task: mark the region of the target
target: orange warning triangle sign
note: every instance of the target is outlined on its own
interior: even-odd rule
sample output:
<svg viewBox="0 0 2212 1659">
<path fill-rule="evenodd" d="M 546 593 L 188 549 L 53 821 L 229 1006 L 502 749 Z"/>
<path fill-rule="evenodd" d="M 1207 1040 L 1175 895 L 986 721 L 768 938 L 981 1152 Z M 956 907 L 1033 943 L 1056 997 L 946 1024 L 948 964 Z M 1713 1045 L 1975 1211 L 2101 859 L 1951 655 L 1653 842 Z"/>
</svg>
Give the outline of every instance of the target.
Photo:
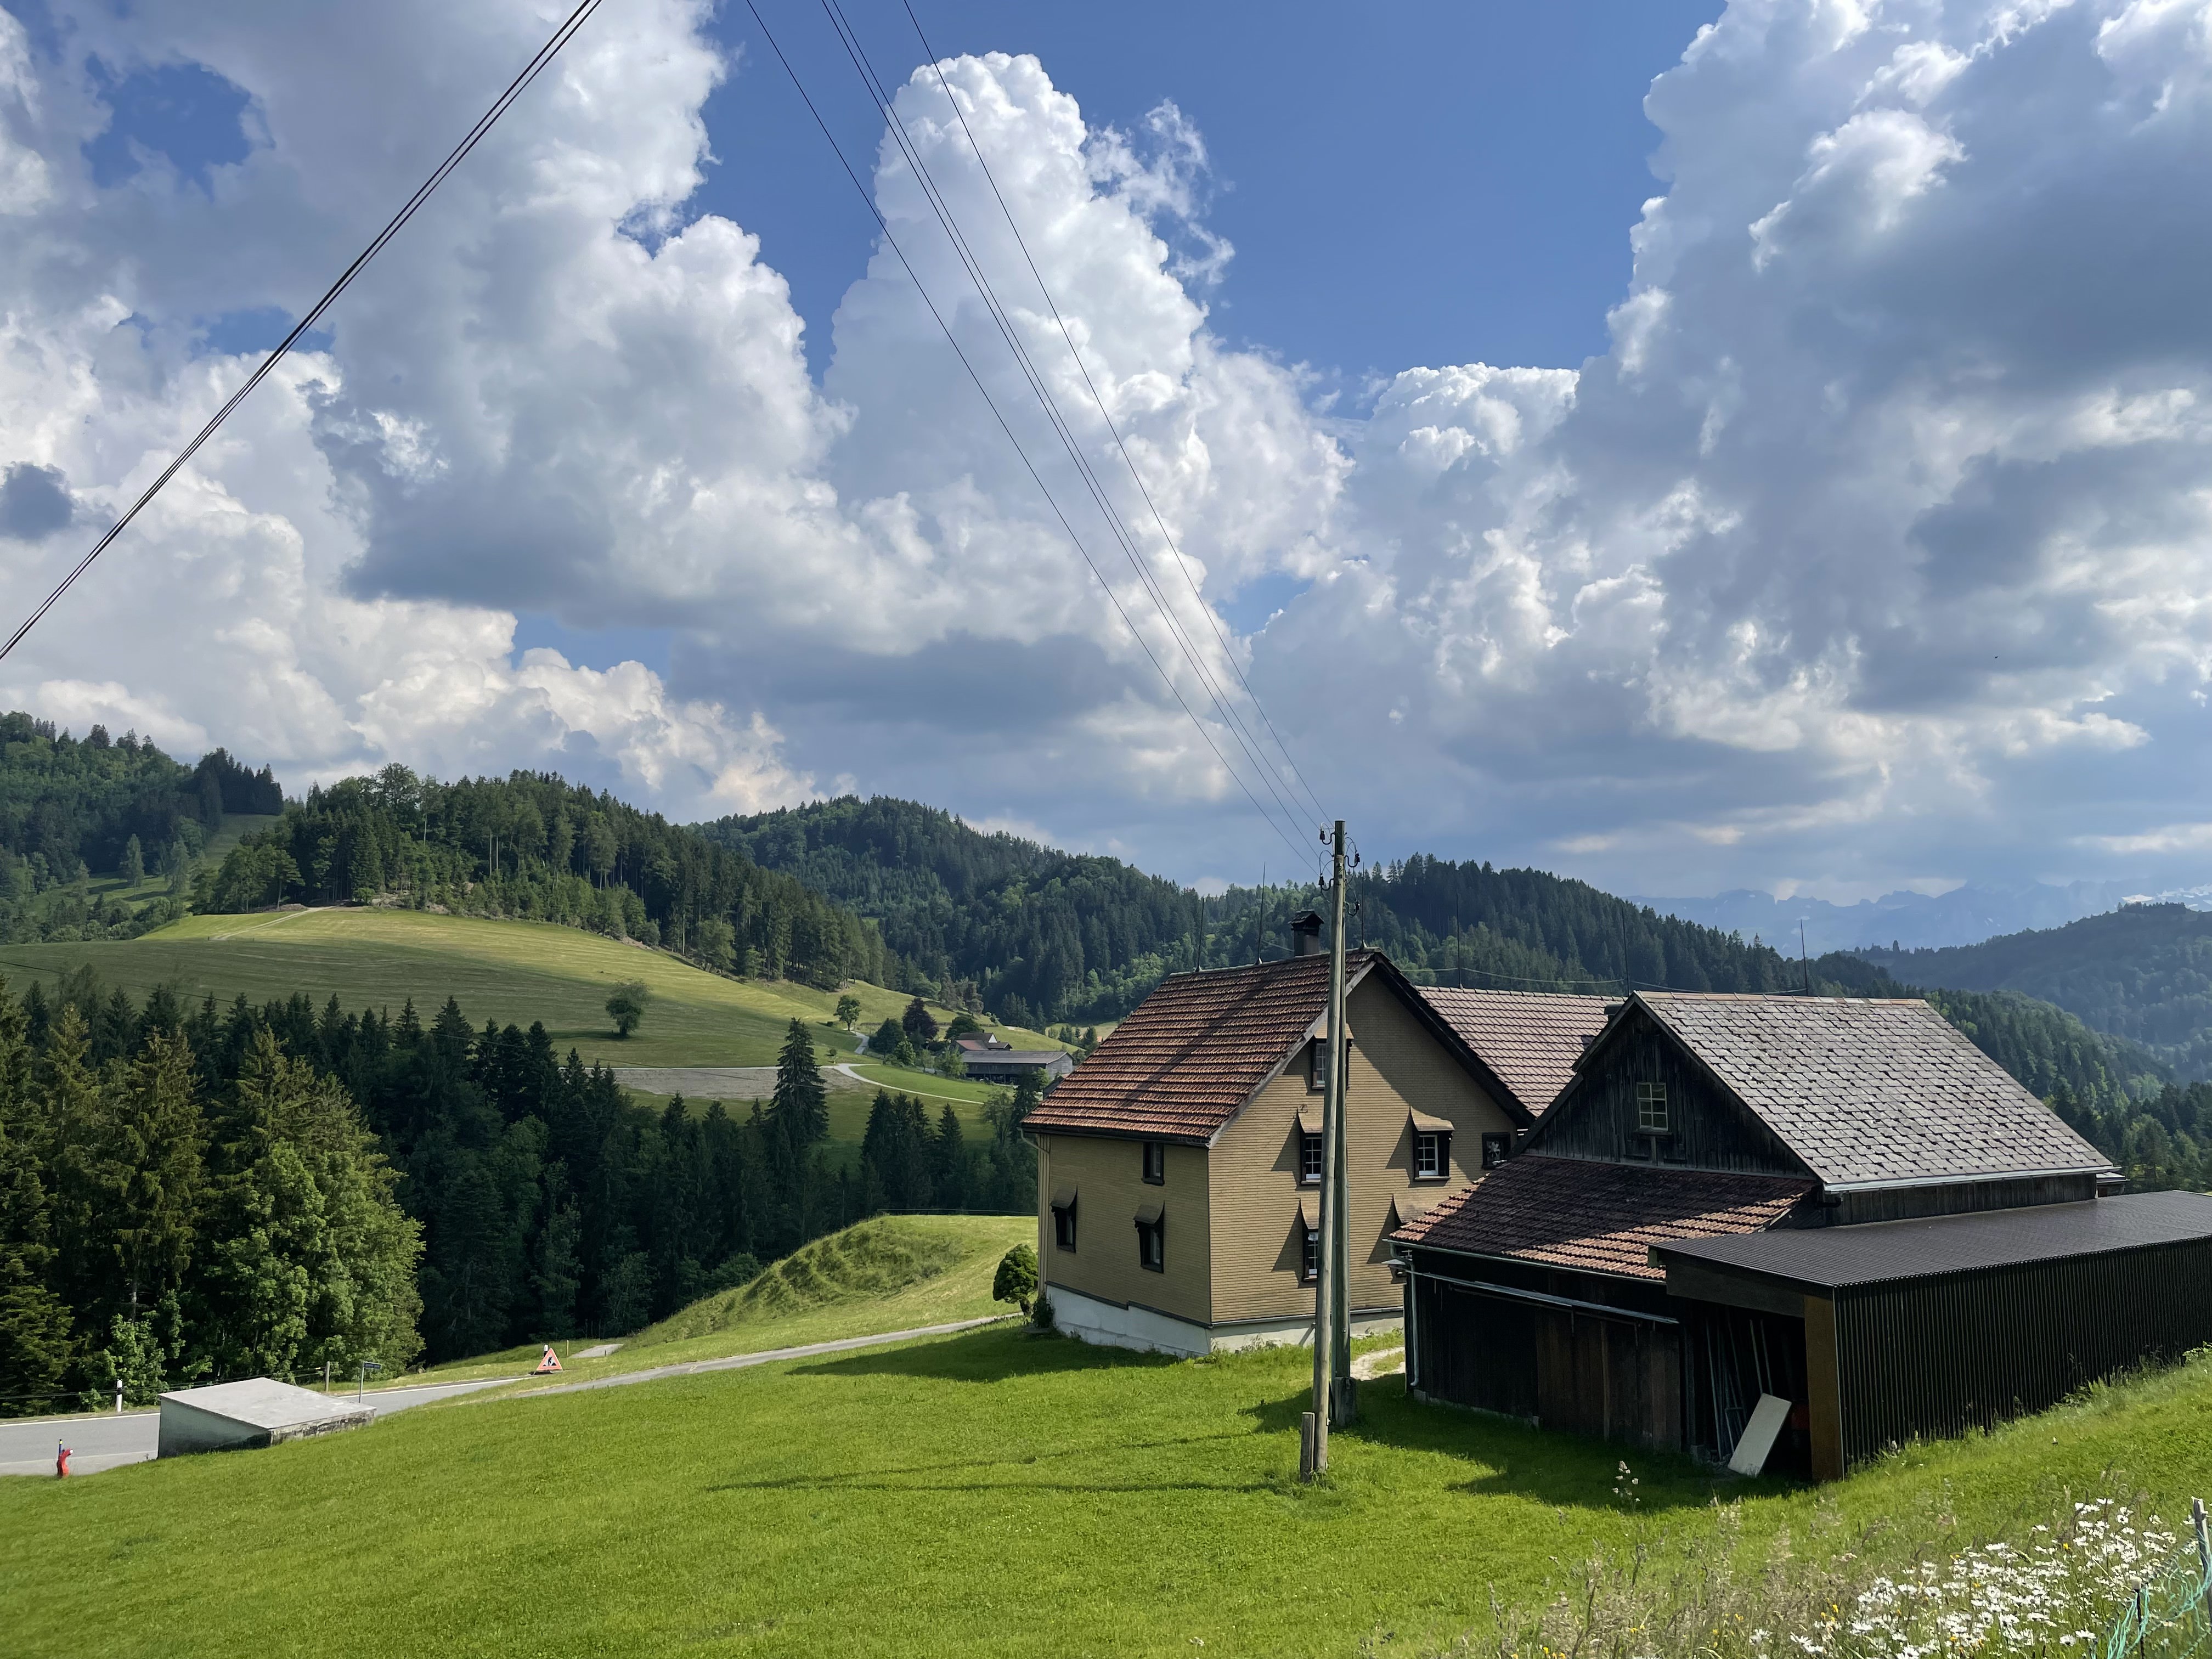
<svg viewBox="0 0 2212 1659">
<path fill-rule="evenodd" d="M 544 1345 L 542 1358 L 533 1374 L 540 1375 L 559 1372 L 563 1369 L 551 1345 Z"/>
</svg>

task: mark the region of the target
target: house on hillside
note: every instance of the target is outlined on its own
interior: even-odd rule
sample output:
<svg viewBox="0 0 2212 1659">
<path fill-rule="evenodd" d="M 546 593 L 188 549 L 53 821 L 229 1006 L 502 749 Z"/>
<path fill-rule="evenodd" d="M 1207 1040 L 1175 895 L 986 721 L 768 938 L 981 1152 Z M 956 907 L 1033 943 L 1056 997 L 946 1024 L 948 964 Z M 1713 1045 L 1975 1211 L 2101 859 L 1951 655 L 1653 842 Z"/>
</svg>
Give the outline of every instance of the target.
<svg viewBox="0 0 2212 1659">
<path fill-rule="evenodd" d="M 1779 1422 L 1767 1468 L 1827 1478 L 1914 1436 L 1947 1436 L 2050 1404 L 2095 1376 L 2212 1340 L 2212 1197 L 2174 1193 L 2120 1196 L 2108 1162 L 1924 1002 L 1641 992 L 1613 1006 L 1560 1093 L 1510 1161 L 1394 1235 L 1405 1267 L 1409 1385 L 1420 1397 L 1496 1411 L 1552 1426 L 1729 1460 L 1765 1398 L 1758 1443 Z"/>
<path fill-rule="evenodd" d="M 1311 916 L 1297 930 L 1298 953 L 1288 960 L 1170 977 L 1031 1113 L 1023 1127 L 1038 1147 L 1040 1273 L 1060 1328 L 1090 1340 L 1185 1354 L 1309 1337 L 1315 1307 L 1329 969 Z M 1534 1120 L 1504 1082 L 1379 951 L 1347 954 L 1346 1137 L 1352 1253 L 1349 1285 L 1355 1329 L 1395 1325 L 1401 1314 L 1387 1237 L 1439 1199 L 1462 1190 Z"/>
</svg>

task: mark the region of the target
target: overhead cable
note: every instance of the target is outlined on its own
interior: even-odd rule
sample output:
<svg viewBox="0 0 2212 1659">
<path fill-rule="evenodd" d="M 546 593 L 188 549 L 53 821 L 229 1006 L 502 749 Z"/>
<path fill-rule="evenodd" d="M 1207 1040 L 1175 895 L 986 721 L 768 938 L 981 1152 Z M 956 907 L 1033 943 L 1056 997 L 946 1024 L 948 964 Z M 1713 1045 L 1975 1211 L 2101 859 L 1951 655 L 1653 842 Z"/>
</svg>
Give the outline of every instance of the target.
<svg viewBox="0 0 2212 1659">
<path fill-rule="evenodd" d="M 0 646 L 0 659 L 4 659 L 96 560 L 317 322 L 380 250 L 398 233 L 598 9 L 602 0 L 582 0 L 400 210 L 256 369 L 27 619 Z"/>
<path fill-rule="evenodd" d="M 1301 814 L 1279 788 L 1273 770 L 1230 707 L 1230 701 L 1212 674 L 1096 473 L 1042 371 L 1037 367 L 933 174 L 898 118 L 890 96 L 837 0 L 821 0 L 823 9 L 862 84 L 881 112 L 894 142 L 923 188 L 924 195 L 1019 369 L 1146 594 L 1166 623 L 1170 638 L 1210 697 L 1223 726 L 1290 824 L 1297 825 Z"/>
<path fill-rule="evenodd" d="M 1329 817 L 1279 734 L 1228 643 L 1212 606 L 1206 603 L 1173 535 L 1150 491 L 1079 349 L 962 109 L 944 74 L 941 59 L 929 40 L 909 0 L 901 0 L 917 37 L 1030 272 L 1092 399 L 1145 504 L 1192 593 L 1207 619 L 1217 643 L 1300 787 L 1322 819 Z"/>
<path fill-rule="evenodd" d="M 1133 620 L 1053 495 L 921 279 L 902 245 L 829 126 L 754 0 L 746 0 L 747 7 L 854 188 L 961 363 L 1058 522 L 1105 592 L 1110 603 L 1203 741 L 1273 830 L 1302 853 L 1303 844 L 1284 830 L 1221 750 Z"/>
</svg>

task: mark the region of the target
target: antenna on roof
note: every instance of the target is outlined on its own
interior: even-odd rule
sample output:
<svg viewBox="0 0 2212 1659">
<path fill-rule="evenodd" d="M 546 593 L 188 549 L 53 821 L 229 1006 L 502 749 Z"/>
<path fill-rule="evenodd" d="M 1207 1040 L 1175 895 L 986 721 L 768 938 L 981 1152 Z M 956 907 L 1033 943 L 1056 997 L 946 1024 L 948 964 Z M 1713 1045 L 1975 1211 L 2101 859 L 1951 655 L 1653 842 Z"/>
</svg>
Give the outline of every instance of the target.
<svg viewBox="0 0 2212 1659">
<path fill-rule="evenodd" d="M 1809 975 L 1809 964 L 1806 943 L 1805 921 L 1801 917 L 1800 923 L 1801 942 L 1801 965 L 1803 974 L 1803 994 L 1812 996 L 1812 988 Z"/>
</svg>

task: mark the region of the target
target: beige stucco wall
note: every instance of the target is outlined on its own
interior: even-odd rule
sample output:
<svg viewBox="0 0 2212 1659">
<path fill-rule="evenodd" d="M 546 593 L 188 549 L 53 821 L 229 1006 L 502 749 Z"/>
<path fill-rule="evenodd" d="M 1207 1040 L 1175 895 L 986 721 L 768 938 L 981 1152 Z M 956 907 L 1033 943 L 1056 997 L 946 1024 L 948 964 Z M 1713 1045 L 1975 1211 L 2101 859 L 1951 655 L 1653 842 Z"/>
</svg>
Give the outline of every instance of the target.
<svg viewBox="0 0 2212 1659">
<path fill-rule="evenodd" d="M 1170 1144 L 1166 1146 L 1164 1184 L 1148 1184 L 1142 1180 L 1141 1141 L 1057 1133 L 1039 1135 L 1039 1268 L 1047 1285 L 1064 1285 L 1118 1304 L 1138 1304 L 1200 1323 L 1212 1322 L 1209 1249 L 1212 1218 L 1205 1148 Z M 1156 1203 L 1164 1206 L 1164 1272 L 1139 1267 L 1135 1218 L 1139 1208 Z M 1078 1248 L 1071 1253 L 1055 1246 L 1049 1204 L 1054 1191 L 1065 1185 L 1078 1192 Z"/>
<path fill-rule="evenodd" d="M 1510 1131 L 1512 1121 L 1386 986 L 1371 979 L 1356 987 L 1348 998 L 1347 1024 L 1352 1037 L 1346 1093 L 1352 1308 L 1394 1305 L 1400 1295 L 1388 1272 L 1393 1197 L 1416 1187 L 1431 1200 L 1466 1187 L 1480 1170 L 1481 1133 Z M 1311 1315 L 1314 1287 L 1299 1277 L 1303 1249 L 1297 1222 L 1302 1194 L 1318 1205 L 1318 1189 L 1298 1185 L 1298 1115 L 1321 1098 L 1308 1091 L 1303 1064 L 1264 1087 L 1215 1140 L 1209 1173 L 1213 1223 L 1212 1304 L 1215 1322 Z M 1415 1182 L 1410 1111 L 1414 1108 L 1454 1122 L 1449 1180 Z"/>
</svg>

